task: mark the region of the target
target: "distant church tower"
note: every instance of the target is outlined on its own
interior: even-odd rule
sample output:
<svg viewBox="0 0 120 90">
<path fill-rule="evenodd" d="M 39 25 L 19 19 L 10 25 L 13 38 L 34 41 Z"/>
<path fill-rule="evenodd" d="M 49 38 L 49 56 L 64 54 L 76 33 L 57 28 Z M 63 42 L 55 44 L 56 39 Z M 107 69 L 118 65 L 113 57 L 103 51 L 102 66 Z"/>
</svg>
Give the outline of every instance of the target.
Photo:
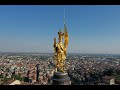
<svg viewBox="0 0 120 90">
<path fill-rule="evenodd" d="M 39 78 L 40 66 L 38 63 L 36 66 L 36 81 L 39 81 Z"/>
</svg>

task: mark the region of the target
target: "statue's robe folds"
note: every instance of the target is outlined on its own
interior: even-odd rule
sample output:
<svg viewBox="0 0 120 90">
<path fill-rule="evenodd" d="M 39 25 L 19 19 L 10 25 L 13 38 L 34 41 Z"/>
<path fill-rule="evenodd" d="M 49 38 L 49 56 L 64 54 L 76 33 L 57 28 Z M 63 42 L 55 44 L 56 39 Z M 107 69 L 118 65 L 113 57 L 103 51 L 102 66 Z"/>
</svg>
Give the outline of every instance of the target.
<svg viewBox="0 0 120 90">
<path fill-rule="evenodd" d="M 63 61 L 66 59 L 65 50 L 64 46 L 62 42 L 61 42 L 56 45 L 57 47 L 57 54 L 58 60 Z"/>
<path fill-rule="evenodd" d="M 56 53 L 55 51 L 55 57 L 54 57 L 57 61 L 57 67 L 59 67 L 62 71 L 64 68 L 64 62 L 66 58 L 64 45 L 63 44 L 62 42 L 58 43 L 57 42 L 55 49 Z"/>
</svg>

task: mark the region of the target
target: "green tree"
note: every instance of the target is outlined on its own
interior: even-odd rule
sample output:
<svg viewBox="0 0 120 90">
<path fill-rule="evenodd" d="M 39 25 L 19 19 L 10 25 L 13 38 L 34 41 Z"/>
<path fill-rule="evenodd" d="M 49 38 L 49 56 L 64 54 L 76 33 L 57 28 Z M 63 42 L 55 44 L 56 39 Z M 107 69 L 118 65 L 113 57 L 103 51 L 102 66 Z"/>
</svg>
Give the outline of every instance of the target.
<svg viewBox="0 0 120 90">
<path fill-rule="evenodd" d="M 23 78 L 19 75 L 15 75 L 12 77 L 16 80 L 24 81 L 23 80 Z"/>
</svg>

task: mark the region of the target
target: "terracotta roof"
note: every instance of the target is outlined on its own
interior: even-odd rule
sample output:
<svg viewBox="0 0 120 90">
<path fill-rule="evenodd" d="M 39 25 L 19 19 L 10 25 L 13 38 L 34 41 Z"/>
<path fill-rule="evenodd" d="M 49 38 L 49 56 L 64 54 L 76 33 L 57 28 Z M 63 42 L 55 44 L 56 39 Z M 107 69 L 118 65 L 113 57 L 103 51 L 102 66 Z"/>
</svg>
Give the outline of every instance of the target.
<svg viewBox="0 0 120 90">
<path fill-rule="evenodd" d="M 113 76 L 104 76 L 103 79 L 112 79 L 116 77 Z"/>
<path fill-rule="evenodd" d="M 4 85 L 8 85 L 15 81 L 16 80 L 11 80 L 7 81 L 1 84 Z"/>
</svg>

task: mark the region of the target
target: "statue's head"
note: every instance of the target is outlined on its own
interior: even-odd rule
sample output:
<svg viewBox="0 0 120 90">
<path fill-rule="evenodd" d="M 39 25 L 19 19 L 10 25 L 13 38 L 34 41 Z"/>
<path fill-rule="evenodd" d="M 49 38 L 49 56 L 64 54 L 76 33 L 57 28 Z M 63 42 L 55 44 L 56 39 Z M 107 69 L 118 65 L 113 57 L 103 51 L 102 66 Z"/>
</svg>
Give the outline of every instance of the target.
<svg viewBox="0 0 120 90">
<path fill-rule="evenodd" d="M 58 33 L 59 37 L 59 42 L 63 42 L 62 41 L 64 34 L 65 33 L 62 33 L 61 29 Z"/>
</svg>

